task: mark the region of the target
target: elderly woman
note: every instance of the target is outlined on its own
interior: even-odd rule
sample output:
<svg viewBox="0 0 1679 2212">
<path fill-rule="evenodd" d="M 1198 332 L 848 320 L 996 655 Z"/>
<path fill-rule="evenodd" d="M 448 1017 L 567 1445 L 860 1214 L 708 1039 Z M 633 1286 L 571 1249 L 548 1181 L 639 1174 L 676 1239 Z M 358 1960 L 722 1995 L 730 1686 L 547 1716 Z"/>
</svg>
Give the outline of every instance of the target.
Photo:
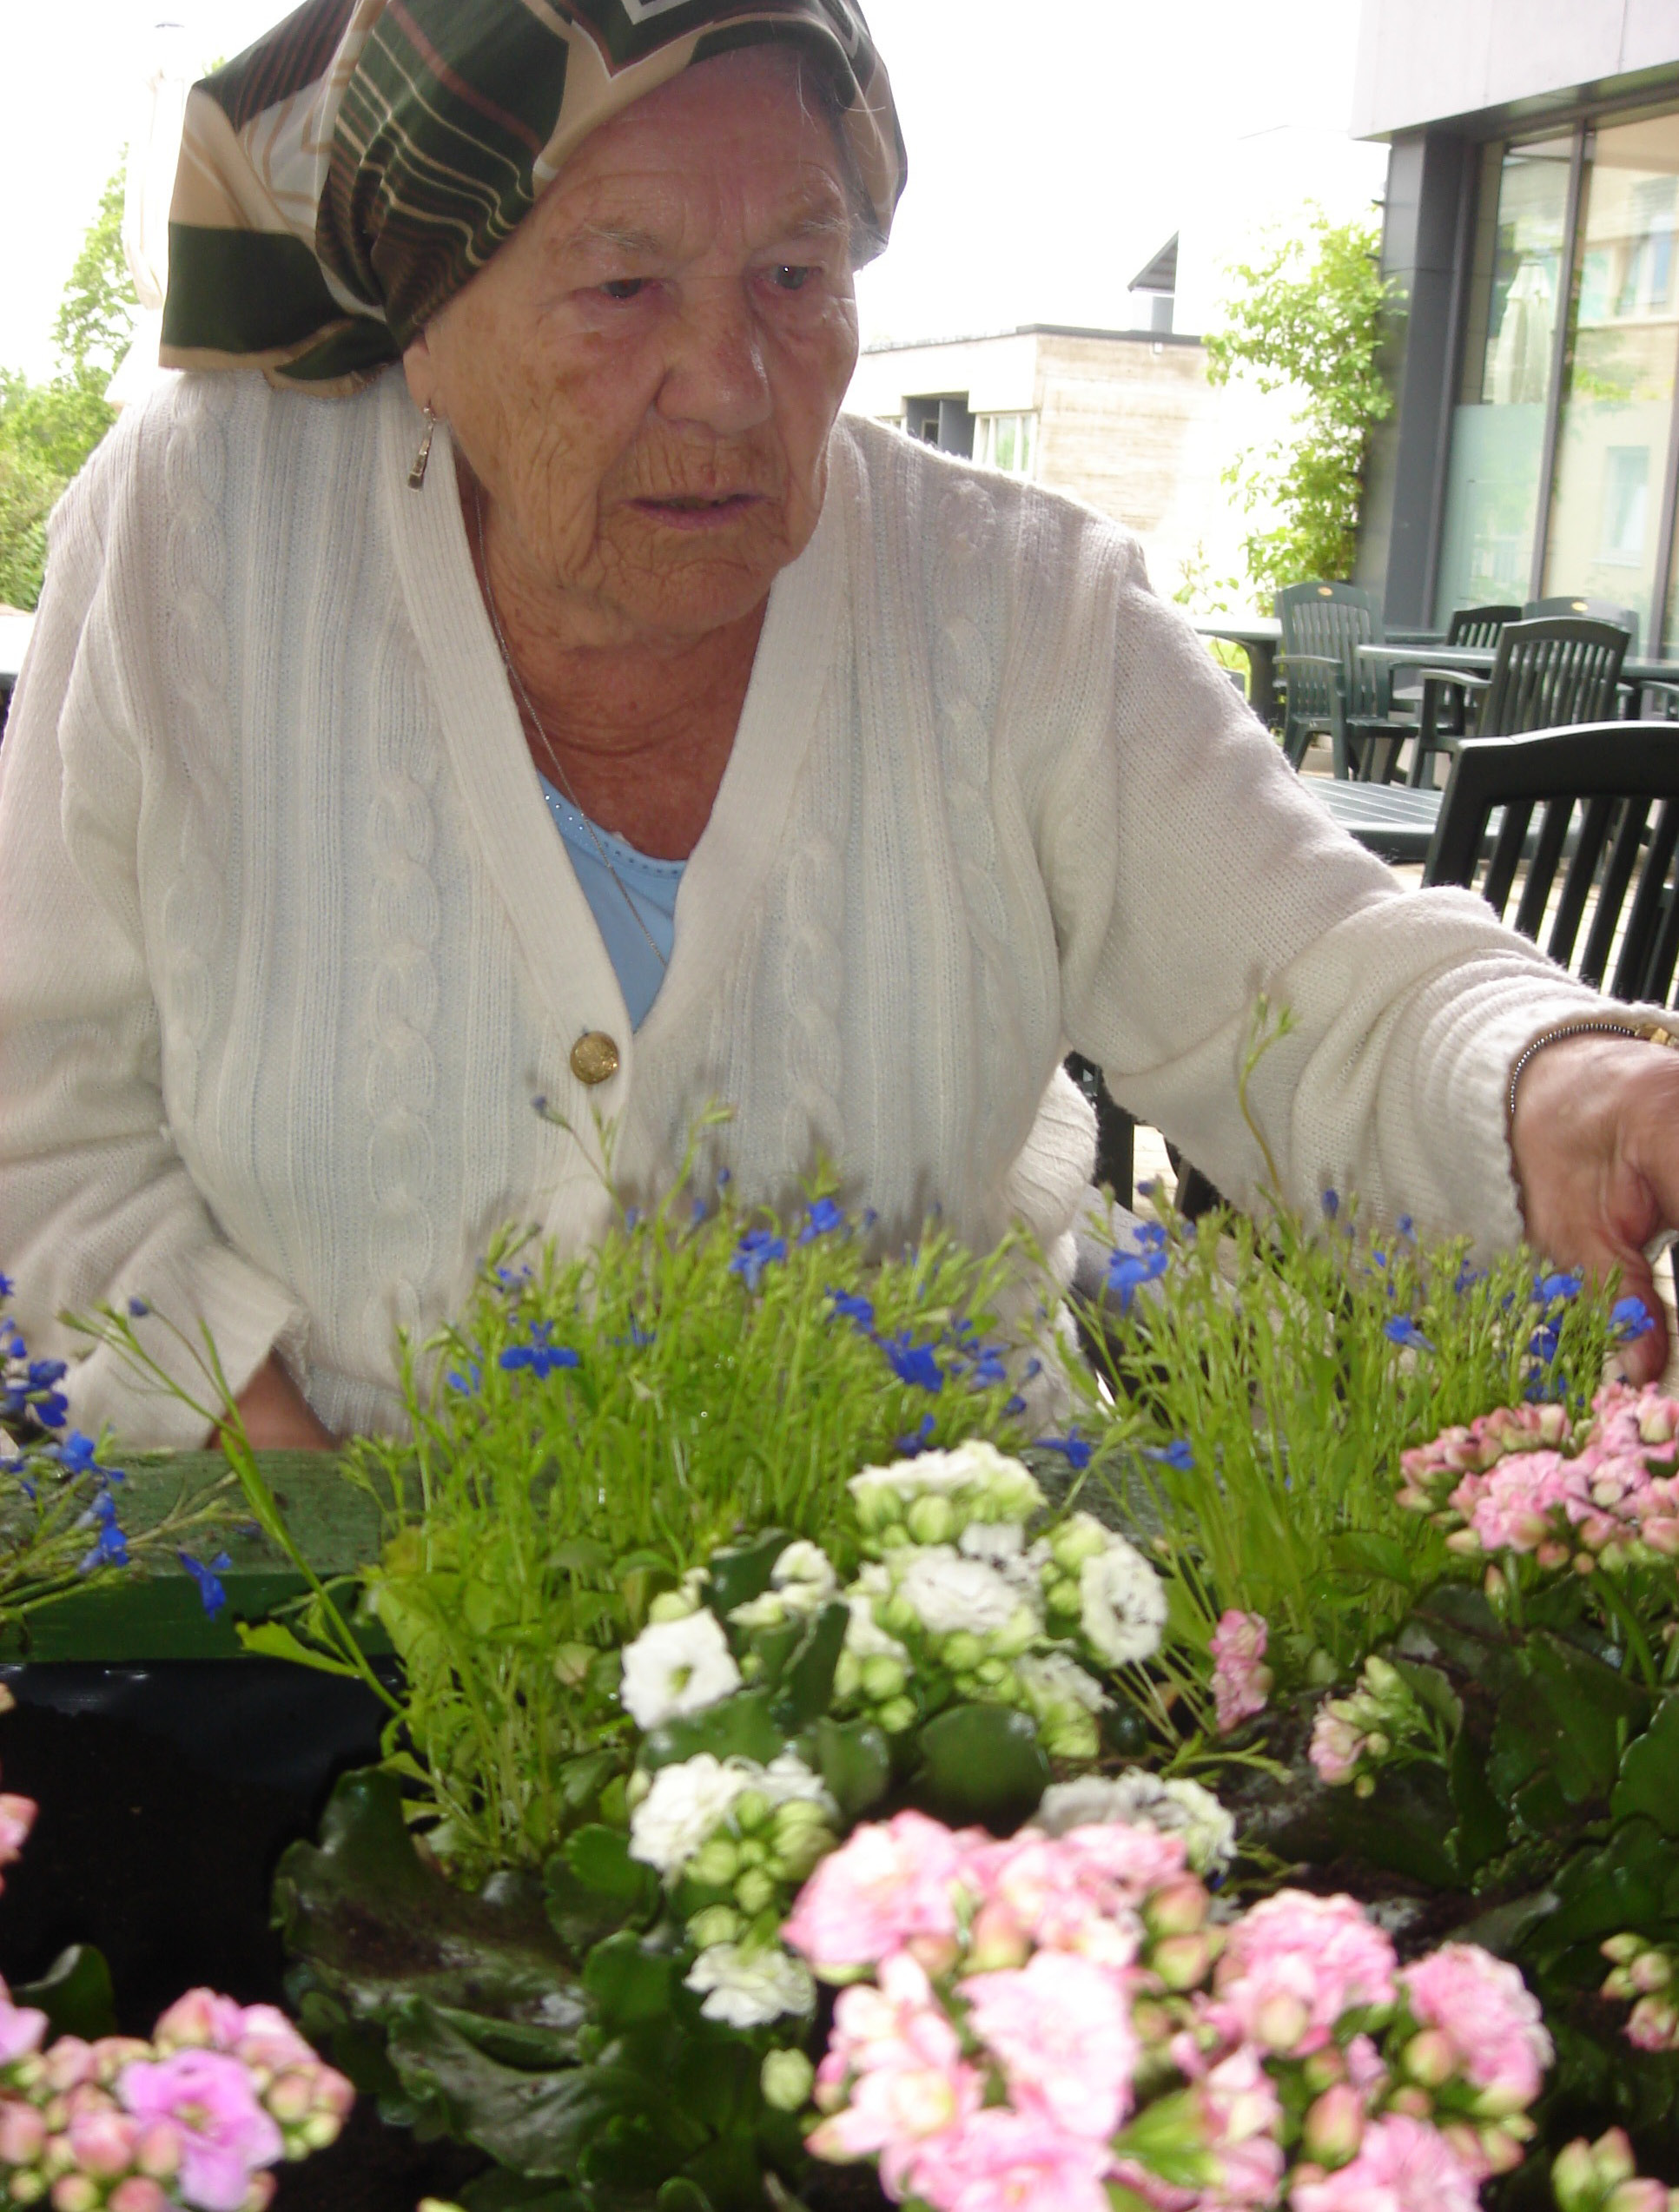
<svg viewBox="0 0 1679 2212">
<path fill-rule="evenodd" d="M 1089 1167 L 1088 1120 L 1055 1072 L 1071 1046 L 1239 1196 L 1260 1168 L 1235 1092 L 1257 993 L 1294 1020 L 1258 1070 L 1252 1104 L 1296 1200 L 1334 1182 L 1376 1207 L 1505 1244 L 1528 1228 L 1558 1259 L 1621 1264 L 1648 1291 L 1639 1246 L 1679 1211 L 1678 1066 L 1461 894 L 1412 895 L 1327 823 L 1177 616 L 1151 597 L 1134 540 L 1090 512 L 838 415 L 857 347 L 852 268 L 886 237 L 904 168 L 887 81 L 852 0 L 314 0 L 194 94 L 176 195 L 165 358 L 189 373 L 111 435 L 56 514 L 48 589 L 0 763 L 0 1236 L 32 1338 L 63 1308 L 138 1297 L 186 1331 L 207 1323 L 257 1443 L 306 1443 L 397 1420 L 393 1331 L 439 1321 L 499 1223 L 526 1222 L 575 1247 L 608 1218 L 602 1166 L 631 1195 L 658 1188 L 708 1100 L 731 1104 L 723 1150 L 749 1199 L 784 1200 L 822 1152 L 891 1225 L 933 1207 L 975 1243 L 1021 1216 L 1050 1244 L 1065 1235 Z M 72 1371 L 72 1417 L 140 1439 L 195 1442 L 189 1421 L 96 1350 Z"/>
</svg>

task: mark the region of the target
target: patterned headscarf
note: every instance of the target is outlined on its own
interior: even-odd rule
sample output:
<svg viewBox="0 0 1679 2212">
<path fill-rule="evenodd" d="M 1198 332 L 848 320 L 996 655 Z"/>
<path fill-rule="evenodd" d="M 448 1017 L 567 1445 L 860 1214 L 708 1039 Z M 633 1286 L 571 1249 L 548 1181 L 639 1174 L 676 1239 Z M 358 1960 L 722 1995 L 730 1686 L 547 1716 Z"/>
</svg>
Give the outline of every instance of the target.
<svg viewBox="0 0 1679 2212">
<path fill-rule="evenodd" d="M 321 393 L 352 392 L 397 359 L 431 316 L 488 261 L 588 134 L 692 63 L 748 44 L 776 40 L 801 49 L 832 83 L 849 149 L 883 240 L 904 182 L 906 161 L 888 79 L 856 0 L 307 0 L 303 7 L 190 93 L 171 214 L 169 281 L 160 360 L 179 368 L 261 367 L 272 381 Z"/>
</svg>

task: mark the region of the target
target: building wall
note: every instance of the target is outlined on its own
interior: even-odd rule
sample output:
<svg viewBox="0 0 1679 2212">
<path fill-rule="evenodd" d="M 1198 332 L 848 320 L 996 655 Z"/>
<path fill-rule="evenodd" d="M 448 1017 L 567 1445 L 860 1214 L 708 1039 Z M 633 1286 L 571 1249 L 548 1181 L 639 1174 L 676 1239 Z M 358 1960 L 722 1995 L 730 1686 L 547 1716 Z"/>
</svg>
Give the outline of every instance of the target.
<svg viewBox="0 0 1679 2212">
<path fill-rule="evenodd" d="M 1220 399 L 1206 380 L 1205 350 L 1196 339 L 1139 333 L 1088 334 L 1031 330 L 978 340 L 874 350 L 863 355 L 846 403 L 849 410 L 880 419 L 901 416 L 908 395 L 965 392 L 974 413 L 1031 411 L 1039 417 L 1035 480 L 1072 495 L 1139 532 L 1155 587 L 1169 596 L 1200 545 L 1213 558 L 1222 549 L 1229 494 L 1220 480 L 1226 441 L 1220 426 Z"/>
<path fill-rule="evenodd" d="M 1491 110 L 1520 110 L 1524 104 L 1636 89 L 1638 76 L 1679 62 L 1679 0 L 1363 0 L 1352 127 L 1354 137 L 1378 136 Z"/>
</svg>

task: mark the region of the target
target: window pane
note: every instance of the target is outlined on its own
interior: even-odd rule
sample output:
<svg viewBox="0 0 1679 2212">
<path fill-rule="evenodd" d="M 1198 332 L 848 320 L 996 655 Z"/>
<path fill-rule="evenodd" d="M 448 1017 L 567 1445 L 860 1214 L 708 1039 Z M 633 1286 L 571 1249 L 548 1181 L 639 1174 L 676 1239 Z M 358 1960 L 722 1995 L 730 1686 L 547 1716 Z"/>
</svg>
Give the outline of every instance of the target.
<svg viewBox="0 0 1679 2212">
<path fill-rule="evenodd" d="M 1483 212 L 1471 287 L 1470 332 L 1461 402 L 1454 412 L 1445 517 L 1437 598 L 1437 620 L 1444 624 L 1459 605 L 1525 600 L 1529 595 L 1571 152 L 1569 139 L 1553 139 L 1508 149 L 1490 159 L 1482 178 Z"/>
<path fill-rule="evenodd" d="M 1598 131 L 1588 147 L 1572 321 L 1544 573 L 1546 594 L 1595 596 L 1632 609 L 1647 638 L 1662 489 L 1665 481 L 1679 332 L 1674 249 L 1675 217 L 1679 214 L 1679 116 L 1667 115 Z"/>
</svg>

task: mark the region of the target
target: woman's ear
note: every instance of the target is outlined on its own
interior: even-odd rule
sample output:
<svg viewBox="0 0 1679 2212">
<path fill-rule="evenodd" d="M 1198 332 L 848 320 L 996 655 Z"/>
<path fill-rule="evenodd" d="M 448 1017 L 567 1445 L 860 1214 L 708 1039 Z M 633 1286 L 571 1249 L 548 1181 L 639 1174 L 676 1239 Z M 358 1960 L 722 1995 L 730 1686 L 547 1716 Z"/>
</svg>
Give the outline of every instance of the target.
<svg viewBox="0 0 1679 2212">
<path fill-rule="evenodd" d="M 402 361 L 406 381 L 412 399 L 421 410 L 429 408 L 440 416 L 443 411 L 437 405 L 438 382 L 426 334 L 423 330 L 403 352 Z"/>
</svg>

